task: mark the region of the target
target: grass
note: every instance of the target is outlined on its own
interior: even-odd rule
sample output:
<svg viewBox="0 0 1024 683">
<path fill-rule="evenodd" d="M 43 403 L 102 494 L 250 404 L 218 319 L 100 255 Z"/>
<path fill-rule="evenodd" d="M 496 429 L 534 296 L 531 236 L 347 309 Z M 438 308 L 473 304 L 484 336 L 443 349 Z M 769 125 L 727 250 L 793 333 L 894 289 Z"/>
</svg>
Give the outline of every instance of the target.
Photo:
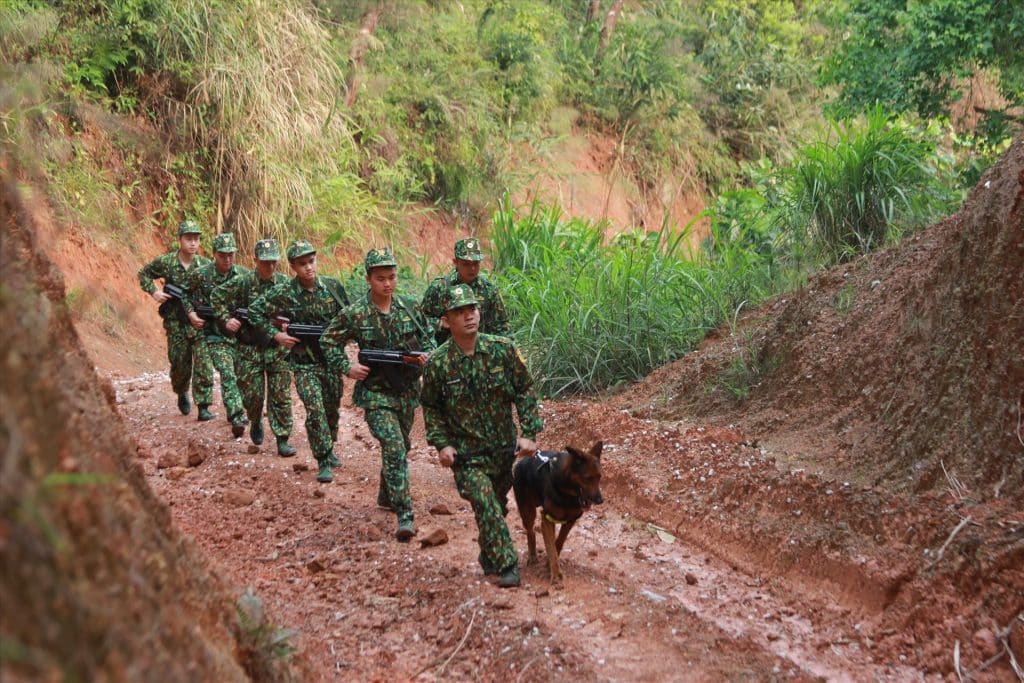
<svg viewBox="0 0 1024 683">
<path fill-rule="evenodd" d="M 685 251 L 687 230 L 673 231 L 667 225 L 657 232 L 623 234 L 610 241 L 605 238 L 606 225 L 575 219 L 563 220 L 559 209 L 535 204 L 520 218 L 506 200 L 493 218 L 492 247 L 505 301 L 512 313 L 516 339 L 526 350 L 543 394 L 554 396 L 601 390 L 645 377 L 651 370 L 686 353 L 712 329 L 735 316 L 745 306 L 756 303 L 773 291 L 768 272 L 756 255 L 741 255 L 738 247 L 726 245 L 715 257 Z"/>
</svg>

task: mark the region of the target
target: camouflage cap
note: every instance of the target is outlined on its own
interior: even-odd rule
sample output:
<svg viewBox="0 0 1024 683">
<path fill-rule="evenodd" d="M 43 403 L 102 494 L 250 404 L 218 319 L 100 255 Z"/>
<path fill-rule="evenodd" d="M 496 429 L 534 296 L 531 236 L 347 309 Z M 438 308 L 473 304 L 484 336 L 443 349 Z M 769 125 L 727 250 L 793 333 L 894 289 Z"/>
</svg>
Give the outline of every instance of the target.
<svg viewBox="0 0 1024 683">
<path fill-rule="evenodd" d="M 477 238 L 466 238 L 456 242 L 454 249 L 454 254 L 457 259 L 473 261 L 480 261 L 484 259 L 481 250 L 480 240 Z"/>
<path fill-rule="evenodd" d="M 366 271 L 369 272 L 371 268 L 386 266 L 397 267 L 397 263 L 390 248 L 371 249 L 367 254 L 364 261 Z"/>
<path fill-rule="evenodd" d="M 255 256 L 256 260 L 269 261 L 276 261 L 280 259 L 281 255 L 280 247 L 275 239 L 267 238 L 257 242 L 255 248 Z"/>
<path fill-rule="evenodd" d="M 445 312 L 467 306 L 476 306 L 478 302 L 472 289 L 466 285 L 457 285 L 449 288 L 446 299 L 445 306 Z"/>
<path fill-rule="evenodd" d="M 306 240 L 297 240 L 290 244 L 287 250 L 287 257 L 290 262 L 300 257 L 311 254 L 316 254 L 317 251 L 313 244 Z"/>
<path fill-rule="evenodd" d="M 237 252 L 237 245 L 234 234 L 228 233 L 223 233 L 216 236 L 213 241 L 213 251 L 217 252 L 232 253 Z"/>
<path fill-rule="evenodd" d="M 202 231 L 197 222 L 191 219 L 186 219 L 179 224 L 177 233 L 179 237 L 188 234 L 201 234 Z"/>
</svg>

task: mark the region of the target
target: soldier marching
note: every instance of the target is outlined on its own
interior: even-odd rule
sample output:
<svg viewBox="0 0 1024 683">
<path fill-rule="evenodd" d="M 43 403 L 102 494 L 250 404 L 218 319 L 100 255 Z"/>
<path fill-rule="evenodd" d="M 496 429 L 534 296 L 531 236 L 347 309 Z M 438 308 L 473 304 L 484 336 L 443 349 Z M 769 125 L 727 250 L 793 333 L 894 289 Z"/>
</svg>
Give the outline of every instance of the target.
<svg viewBox="0 0 1024 683">
<path fill-rule="evenodd" d="M 510 338 L 508 316 L 497 285 L 479 271 L 483 256 L 478 238 L 459 239 L 454 248 L 453 271 L 430 282 L 421 303 L 397 291 L 398 262 L 389 248 L 370 249 L 364 260 L 366 293 L 351 300 L 341 281 L 318 274 L 317 248 L 305 239 L 289 244 L 286 253 L 294 278 L 277 271 L 282 250 L 274 239 L 259 240 L 255 246 L 253 271 L 234 263 L 237 244 L 233 233 L 222 233 L 213 239 L 214 260 L 198 255 L 202 231 L 195 221 L 186 220 L 178 227 L 179 249 L 154 260 L 139 271 L 140 286 L 160 304 L 167 338 L 172 383 L 182 415 L 190 413 L 189 385 L 202 422 L 211 419 L 213 369 L 219 373 L 224 406 L 235 437 L 243 437 L 246 424 L 253 444 L 264 441 L 264 408 L 281 457 L 295 456 L 296 450 L 289 442 L 293 425 L 290 392 L 291 379 L 306 410 L 305 426 L 320 483 L 330 483 L 341 464 L 333 448 L 337 444 L 344 376 L 355 381 L 353 396 L 382 452 L 377 504 L 397 515 L 396 540 L 407 543 L 416 533 L 407 459 L 416 407 L 423 403 L 427 442 L 437 450 L 440 465 L 451 468 L 459 495 L 471 503 L 479 530 L 480 562 L 485 574 L 498 576 L 498 586 L 519 586 L 518 559 L 505 520 L 514 458 L 536 452 L 536 436 L 543 427 L 530 373 Z M 358 346 L 359 356 L 350 358 L 346 345 Z M 512 415 L 513 406 L 518 414 L 519 436 Z M 164 290 L 157 290 L 153 280 L 164 280 Z"/>
</svg>

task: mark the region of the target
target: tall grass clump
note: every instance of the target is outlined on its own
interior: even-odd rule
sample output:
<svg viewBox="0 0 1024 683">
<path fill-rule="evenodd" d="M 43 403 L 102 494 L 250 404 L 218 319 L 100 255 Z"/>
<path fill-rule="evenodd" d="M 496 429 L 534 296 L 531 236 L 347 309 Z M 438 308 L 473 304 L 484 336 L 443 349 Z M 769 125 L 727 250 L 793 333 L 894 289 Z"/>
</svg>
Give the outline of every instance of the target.
<svg viewBox="0 0 1024 683">
<path fill-rule="evenodd" d="M 799 240 L 807 237 L 826 262 L 845 261 L 894 240 L 904 233 L 925 226 L 950 210 L 961 196 L 941 176 L 935 142 L 899 120 L 893 120 L 877 107 L 861 121 L 844 121 L 833 124 L 828 137 L 799 149 L 793 164 L 782 173 L 783 190 L 777 216 L 793 238 Z"/>
<path fill-rule="evenodd" d="M 336 226 L 377 221 L 382 218 L 377 205 L 354 171 L 357 152 L 345 116 L 336 108 L 345 86 L 329 35 L 308 5 L 290 0 L 241 0 L 229 3 L 214 3 L 201 0 L 161 3 L 157 44 L 158 64 L 176 75 L 186 87 L 167 89 L 166 107 L 190 137 L 192 145 L 209 151 L 215 188 L 219 197 L 216 219 L 217 230 L 232 226 L 247 243 L 268 234 L 288 240 L 294 224 L 328 233 Z"/>
<path fill-rule="evenodd" d="M 549 395 L 596 391 L 641 378 L 657 367 L 689 351 L 706 333 L 734 315 L 751 296 L 759 300 L 768 290 L 755 284 L 752 274 L 765 272 L 733 257 L 730 245 L 713 260 L 700 254 L 690 255 L 684 249 L 686 230 L 675 232 L 666 225 L 659 232 L 622 234 L 611 240 L 605 239 L 606 224 L 563 218 L 558 209 L 534 203 L 526 215 L 519 217 L 506 200 L 495 214 L 492 227 L 492 251 L 508 308 L 513 311 L 515 336 L 529 356 L 542 393 Z"/>
</svg>

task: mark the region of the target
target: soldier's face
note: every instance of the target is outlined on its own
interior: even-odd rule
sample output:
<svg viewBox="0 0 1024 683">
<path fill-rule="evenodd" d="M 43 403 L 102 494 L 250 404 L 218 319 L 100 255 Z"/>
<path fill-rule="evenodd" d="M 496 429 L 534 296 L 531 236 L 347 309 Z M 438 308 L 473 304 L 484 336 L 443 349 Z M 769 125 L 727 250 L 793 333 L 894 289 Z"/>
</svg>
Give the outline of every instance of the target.
<svg viewBox="0 0 1024 683">
<path fill-rule="evenodd" d="M 290 263 L 300 282 L 304 287 L 308 287 L 312 286 L 315 280 L 317 271 L 316 258 L 316 254 L 310 254 L 296 258 Z"/>
<path fill-rule="evenodd" d="M 179 242 L 181 251 L 190 255 L 194 255 L 198 253 L 200 245 L 200 235 L 196 234 L 187 234 L 181 236 Z"/>
<path fill-rule="evenodd" d="M 461 281 L 468 284 L 473 282 L 477 277 L 480 270 L 481 262 L 477 261 L 454 258 L 453 263 Z"/>
<path fill-rule="evenodd" d="M 223 274 L 229 270 L 234 265 L 235 254 L 232 252 L 215 252 L 214 257 L 217 271 Z"/>
<path fill-rule="evenodd" d="M 393 293 L 396 287 L 397 281 L 397 268 L 393 267 L 377 267 L 371 269 L 366 278 L 368 284 L 371 291 L 371 295 L 376 298 L 383 298 L 390 297 Z"/>
<path fill-rule="evenodd" d="M 257 260 L 255 268 L 258 277 L 262 280 L 266 281 L 271 279 L 277 270 L 279 261 L 274 260 Z"/>
<path fill-rule="evenodd" d="M 472 305 L 458 308 L 449 311 L 443 316 L 446 320 L 453 336 L 460 337 L 475 334 L 478 330 L 480 319 L 480 314 L 477 306 Z"/>
</svg>

